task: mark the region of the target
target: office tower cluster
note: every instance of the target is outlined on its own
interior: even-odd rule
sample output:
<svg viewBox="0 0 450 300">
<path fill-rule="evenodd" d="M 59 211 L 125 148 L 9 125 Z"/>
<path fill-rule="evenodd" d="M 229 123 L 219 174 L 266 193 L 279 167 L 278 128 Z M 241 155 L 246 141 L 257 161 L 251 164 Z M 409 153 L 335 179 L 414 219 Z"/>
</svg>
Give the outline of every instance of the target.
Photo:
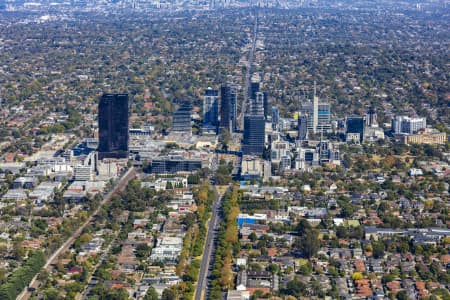
<svg viewBox="0 0 450 300">
<path fill-rule="evenodd" d="M 212 133 L 216 134 L 222 130 L 227 130 L 230 132 L 236 131 L 237 127 L 237 85 L 230 83 L 226 83 L 221 86 L 220 91 L 215 89 L 209 88 L 205 90 L 203 101 L 203 121 L 202 128 L 204 133 Z"/>
<path fill-rule="evenodd" d="M 237 107 L 237 85 L 231 83 L 227 83 L 220 86 L 220 91 L 209 88 L 205 90 L 203 102 L 203 123 L 202 125 L 204 133 L 210 132 L 217 133 L 227 129 L 230 133 L 238 130 L 237 118 L 238 120 Z M 242 150 L 244 154 L 258 155 L 262 155 L 264 151 L 265 141 L 265 124 L 268 112 L 268 103 L 267 94 L 259 90 L 260 86 L 259 82 L 255 81 L 250 84 L 249 91 L 249 102 L 247 106 L 242 107 L 244 114 L 244 124 Z M 272 120 L 278 121 L 278 112 L 276 107 L 272 112 Z M 274 123 L 273 127 L 276 127 L 276 123 Z"/>
<path fill-rule="evenodd" d="M 128 94 L 103 94 L 100 99 L 99 104 L 98 120 L 99 132 L 99 145 L 98 149 L 99 155 L 99 159 L 108 158 L 128 158 L 128 148 L 129 132 L 128 127 L 129 115 Z"/>
<path fill-rule="evenodd" d="M 359 144 L 365 141 L 372 142 L 384 139 L 384 130 L 378 126 L 377 115 L 374 107 L 370 107 L 366 115 L 362 116 L 350 116 L 346 117 L 345 122 L 345 141 Z"/>
<path fill-rule="evenodd" d="M 220 88 L 220 95 L 218 90 L 210 88 L 206 89 L 204 93 L 203 106 L 203 131 L 216 133 L 221 130 L 227 130 L 230 132 L 236 131 L 237 127 L 237 85 L 230 83 L 225 83 Z"/>
<path fill-rule="evenodd" d="M 295 169 L 300 170 L 309 170 L 314 167 L 319 166 L 325 163 L 330 163 L 336 165 L 340 165 L 340 152 L 338 148 L 338 145 L 329 141 L 319 141 L 321 142 L 312 143 L 306 147 L 304 146 L 298 146 L 296 150 L 297 154 L 294 164 Z"/>
<path fill-rule="evenodd" d="M 447 136 L 445 132 L 441 132 L 437 130 L 432 128 L 428 128 L 426 122 L 426 118 L 424 117 L 395 116 L 391 122 L 391 129 L 393 133 L 395 138 L 405 144 L 433 144 L 431 145 L 439 144 L 441 145 L 447 143 Z"/>
</svg>

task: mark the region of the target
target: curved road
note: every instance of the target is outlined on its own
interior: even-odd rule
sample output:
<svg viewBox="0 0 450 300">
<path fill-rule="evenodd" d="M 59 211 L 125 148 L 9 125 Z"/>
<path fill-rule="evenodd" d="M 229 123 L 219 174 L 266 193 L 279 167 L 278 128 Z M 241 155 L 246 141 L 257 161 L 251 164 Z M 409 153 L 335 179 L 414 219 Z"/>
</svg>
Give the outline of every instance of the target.
<svg viewBox="0 0 450 300">
<path fill-rule="evenodd" d="M 61 254 L 68 250 L 86 227 L 90 223 L 94 220 L 95 217 L 99 212 L 103 205 L 110 201 L 112 196 L 117 192 L 121 191 L 125 188 L 129 181 L 133 179 L 136 174 L 136 170 L 132 166 L 120 179 L 118 183 L 103 199 L 100 203 L 98 207 L 85 223 L 84 223 L 75 231 L 71 237 L 66 240 L 61 247 L 56 250 L 48 259 L 46 263 L 43 268 L 49 273 L 51 265 L 52 265 L 58 257 Z M 37 279 L 38 273 L 32 280 L 30 284 L 24 290 L 15 300 L 25 300 L 30 298 L 32 293 L 27 288 L 32 288 L 37 289 L 40 284 L 39 280 Z"/>
</svg>

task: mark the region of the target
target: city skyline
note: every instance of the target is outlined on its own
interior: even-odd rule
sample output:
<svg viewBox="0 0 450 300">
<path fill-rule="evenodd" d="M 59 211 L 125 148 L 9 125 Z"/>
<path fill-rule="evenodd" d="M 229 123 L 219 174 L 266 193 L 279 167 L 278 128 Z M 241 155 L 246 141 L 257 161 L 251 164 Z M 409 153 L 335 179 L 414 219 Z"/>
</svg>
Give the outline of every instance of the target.
<svg viewBox="0 0 450 300">
<path fill-rule="evenodd" d="M 335 0 L 117 1 L 28 2 L 13 0 L 0 2 L 0 262 L 0 300 L 196 300 L 311 299 L 432 300 L 449 298 L 450 271 L 450 159 L 449 54 L 450 48 L 449 7 L 446 1 Z"/>
</svg>

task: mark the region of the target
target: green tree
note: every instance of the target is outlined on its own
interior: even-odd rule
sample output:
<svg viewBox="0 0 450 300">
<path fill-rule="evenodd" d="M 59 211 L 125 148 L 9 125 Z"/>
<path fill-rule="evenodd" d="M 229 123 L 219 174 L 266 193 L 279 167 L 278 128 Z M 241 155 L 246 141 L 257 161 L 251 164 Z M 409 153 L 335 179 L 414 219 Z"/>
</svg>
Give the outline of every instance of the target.
<svg viewBox="0 0 450 300">
<path fill-rule="evenodd" d="M 167 181 L 166 185 L 166 189 L 169 190 L 173 189 L 173 186 L 171 182 L 169 181 Z"/>
<path fill-rule="evenodd" d="M 342 218 L 348 218 L 352 216 L 354 211 L 352 206 L 348 204 L 346 204 L 342 206 L 340 214 Z"/>
<path fill-rule="evenodd" d="M 162 296 L 162 300 L 179 300 L 180 298 L 179 292 L 175 286 L 171 286 L 173 287 L 166 288 L 163 292 Z"/>
<path fill-rule="evenodd" d="M 406 291 L 402 290 L 398 292 L 396 296 L 397 300 L 407 300 L 410 298 L 407 295 Z"/>
<path fill-rule="evenodd" d="M 344 239 L 348 237 L 349 233 L 348 234 L 348 229 L 344 226 L 340 225 L 342 226 L 338 226 L 336 230 L 336 234 L 338 238 Z"/>
<path fill-rule="evenodd" d="M 224 164 L 220 164 L 218 168 L 215 176 L 216 184 L 221 185 L 226 185 L 230 183 L 232 181 L 231 172 L 228 167 L 228 166 Z"/>
<path fill-rule="evenodd" d="M 384 256 L 384 252 L 385 248 L 384 243 L 380 241 L 376 242 L 374 242 L 372 243 L 373 253 L 374 258 L 379 259 L 377 258 L 382 258 Z"/>
<path fill-rule="evenodd" d="M 304 296 L 306 291 L 307 291 L 307 286 L 301 281 L 296 277 L 294 280 L 288 282 L 285 289 L 280 290 L 284 294 L 293 296 L 297 298 Z"/>
<path fill-rule="evenodd" d="M 159 298 L 158 294 L 155 289 L 151 286 L 150 286 L 146 293 L 145 298 L 144 296 L 144 300 L 159 300 Z"/>
<path fill-rule="evenodd" d="M 310 229 L 305 232 L 302 237 L 300 237 L 298 241 L 299 249 L 302 253 L 304 257 L 309 258 L 310 258 L 317 254 L 318 249 L 319 251 L 320 245 L 320 241 L 318 237 L 318 231 L 315 229 Z"/>
<path fill-rule="evenodd" d="M 6 269 L 2 267 L 1 269 L 0 267 L 0 283 L 3 283 L 5 281 L 6 277 L 7 271 Z"/>
<path fill-rule="evenodd" d="M 145 243 L 141 243 L 136 246 L 136 257 L 141 259 L 146 258 L 149 256 L 151 248 L 146 244 Z"/>
<path fill-rule="evenodd" d="M 231 138 L 231 135 L 229 131 L 225 129 L 222 129 L 220 134 L 219 137 L 219 142 L 221 145 L 223 150 L 227 151 L 228 149 Z"/>
<path fill-rule="evenodd" d="M 311 230 L 312 228 L 309 222 L 305 219 L 301 219 L 297 225 L 296 229 L 299 236 L 303 236 L 306 232 Z"/>
<path fill-rule="evenodd" d="M 249 236 L 248 235 L 249 240 L 253 243 L 255 243 L 257 240 L 258 239 L 256 234 L 255 232 L 251 232 Z"/>
<path fill-rule="evenodd" d="M 57 290 L 53 288 L 48 289 L 44 290 L 43 295 L 43 299 L 46 300 L 57 300 L 59 299 L 59 295 Z"/>
</svg>

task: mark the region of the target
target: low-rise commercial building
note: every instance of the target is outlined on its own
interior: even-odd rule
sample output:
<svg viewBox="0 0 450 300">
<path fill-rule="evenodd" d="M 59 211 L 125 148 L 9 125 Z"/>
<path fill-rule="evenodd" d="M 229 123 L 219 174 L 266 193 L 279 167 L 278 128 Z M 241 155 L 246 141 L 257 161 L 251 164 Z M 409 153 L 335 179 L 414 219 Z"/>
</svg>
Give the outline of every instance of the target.
<svg viewBox="0 0 450 300">
<path fill-rule="evenodd" d="M 446 133 L 431 129 L 424 129 L 415 134 L 402 135 L 402 142 L 405 144 L 428 144 L 432 145 L 441 144 L 445 144 L 447 140 Z"/>
</svg>

